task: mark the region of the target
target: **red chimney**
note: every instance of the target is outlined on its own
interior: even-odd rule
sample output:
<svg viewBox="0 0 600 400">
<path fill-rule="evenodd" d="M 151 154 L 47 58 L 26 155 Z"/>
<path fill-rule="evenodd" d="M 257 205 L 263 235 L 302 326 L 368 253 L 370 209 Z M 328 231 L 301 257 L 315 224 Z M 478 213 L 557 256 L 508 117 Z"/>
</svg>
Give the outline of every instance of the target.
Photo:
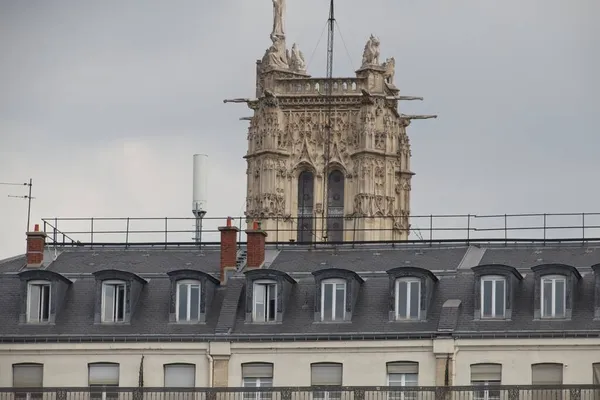
<svg viewBox="0 0 600 400">
<path fill-rule="evenodd" d="M 228 216 L 226 225 L 218 228 L 221 233 L 220 258 L 220 281 L 224 283 L 225 277 L 225 268 L 236 268 L 237 252 L 237 235 L 240 229 L 232 225 L 232 218 Z"/>
<path fill-rule="evenodd" d="M 259 221 L 253 221 L 253 229 L 246 230 L 247 238 L 247 267 L 252 268 L 261 268 L 265 259 L 265 245 L 267 233 L 261 229 Z"/>
<path fill-rule="evenodd" d="M 27 252 L 26 250 L 27 267 L 32 268 L 37 268 L 41 266 L 43 262 L 43 258 L 45 243 L 46 233 L 39 231 L 39 224 L 35 224 L 33 232 L 27 232 Z"/>
</svg>

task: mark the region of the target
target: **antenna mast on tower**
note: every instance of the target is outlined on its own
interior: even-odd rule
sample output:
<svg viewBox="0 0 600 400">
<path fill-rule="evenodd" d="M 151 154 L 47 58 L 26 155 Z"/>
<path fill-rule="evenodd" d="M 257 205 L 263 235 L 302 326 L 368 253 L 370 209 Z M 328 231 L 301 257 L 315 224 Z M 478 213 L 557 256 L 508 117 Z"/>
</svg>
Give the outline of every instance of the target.
<svg viewBox="0 0 600 400">
<path fill-rule="evenodd" d="M 330 155 L 331 135 L 333 120 L 332 116 L 333 112 L 333 101 L 332 97 L 333 91 L 333 64 L 334 42 L 334 26 L 335 22 L 334 9 L 334 0 L 331 0 L 328 23 L 327 59 L 327 69 L 325 94 L 327 99 L 327 106 L 324 145 L 324 162 L 323 185 L 323 208 L 322 235 L 324 241 L 326 241 L 328 236 L 328 218 L 329 188 L 328 189 Z"/>
</svg>

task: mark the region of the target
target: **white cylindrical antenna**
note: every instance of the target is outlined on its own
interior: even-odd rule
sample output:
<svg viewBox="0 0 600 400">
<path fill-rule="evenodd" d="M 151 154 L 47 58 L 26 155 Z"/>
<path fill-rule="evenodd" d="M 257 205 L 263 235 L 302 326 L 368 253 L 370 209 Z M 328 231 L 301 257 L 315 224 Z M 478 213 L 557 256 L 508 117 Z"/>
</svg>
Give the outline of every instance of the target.
<svg viewBox="0 0 600 400">
<path fill-rule="evenodd" d="M 195 154 L 193 157 L 193 198 L 192 211 L 195 216 L 202 216 L 206 214 L 208 183 L 208 156 L 205 154 Z"/>
</svg>

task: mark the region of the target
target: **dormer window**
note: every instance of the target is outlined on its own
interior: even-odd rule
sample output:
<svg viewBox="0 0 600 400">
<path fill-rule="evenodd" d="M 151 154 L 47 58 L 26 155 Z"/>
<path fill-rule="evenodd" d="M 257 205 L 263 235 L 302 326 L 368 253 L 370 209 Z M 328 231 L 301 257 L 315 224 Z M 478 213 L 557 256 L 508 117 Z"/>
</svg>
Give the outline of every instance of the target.
<svg viewBox="0 0 600 400">
<path fill-rule="evenodd" d="M 506 286 L 506 279 L 501 276 L 483 276 L 481 279 L 481 318 L 505 318 Z"/>
<path fill-rule="evenodd" d="M 277 313 L 277 285 L 275 281 L 265 280 L 258 280 L 253 282 L 253 322 L 275 322 Z"/>
<path fill-rule="evenodd" d="M 346 283 L 344 280 L 336 279 L 330 279 L 322 282 L 321 311 L 321 321 L 343 321 L 345 316 L 346 292 Z"/>
<path fill-rule="evenodd" d="M 125 317 L 126 287 L 125 283 L 120 281 L 109 281 L 103 283 L 102 300 L 102 322 L 123 322 Z"/>
<path fill-rule="evenodd" d="M 420 309 L 421 283 L 419 279 L 413 278 L 401 278 L 396 280 L 396 318 L 400 320 L 407 319 L 419 319 Z"/>
<path fill-rule="evenodd" d="M 200 301 L 201 285 L 199 281 L 191 280 L 182 280 L 177 282 L 177 302 L 176 306 L 177 314 L 177 321 L 198 321 L 200 316 Z"/>
<path fill-rule="evenodd" d="M 245 272 L 246 284 L 245 320 L 249 323 L 277 323 L 282 322 L 287 300 L 291 293 L 296 281 L 284 272 L 278 270 L 264 269 L 251 269 Z"/>
<path fill-rule="evenodd" d="M 94 272 L 96 283 L 96 291 L 97 295 L 96 299 L 95 318 L 95 323 L 130 323 L 135 310 L 143 288 L 147 281 L 135 274 L 130 272 L 117 270 L 102 270 Z"/>
<path fill-rule="evenodd" d="M 534 277 L 534 289 L 535 293 L 534 304 L 534 319 L 570 319 L 572 315 L 575 293 L 577 293 L 577 286 L 581 276 L 577 269 L 571 266 L 563 264 L 544 264 L 533 267 Z"/>
<path fill-rule="evenodd" d="M 30 281 L 28 284 L 27 307 L 27 322 L 34 323 L 49 322 L 50 314 L 50 300 L 51 292 L 50 290 L 51 286 L 49 281 Z"/>
<path fill-rule="evenodd" d="M 425 269 L 414 267 L 398 267 L 387 271 L 389 278 L 389 317 L 390 321 L 415 321 L 426 320 L 429 306 L 433 293 L 434 284 L 439 279 L 430 271 Z"/>
<path fill-rule="evenodd" d="M 545 276 L 541 278 L 541 314 L 542 318 L 565 318 L 566 300 L 566 278 L 563 276 L 558 276 Z"/>
</svg>

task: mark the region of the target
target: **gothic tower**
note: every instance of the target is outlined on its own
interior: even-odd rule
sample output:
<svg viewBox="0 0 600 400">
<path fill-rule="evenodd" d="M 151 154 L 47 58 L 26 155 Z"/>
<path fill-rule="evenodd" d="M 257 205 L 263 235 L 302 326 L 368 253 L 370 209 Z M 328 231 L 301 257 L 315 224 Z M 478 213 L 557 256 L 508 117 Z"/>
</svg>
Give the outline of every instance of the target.
<svg viewBox="0 0 600 400">
<path fill-rule="evenodd" d="M 401 96 L 394 82 L 395 59 L 391 58 L 380 64 L 379 40 L 372 35 L 365 46 L 361 67 L 352 78 L 313 78 L 307 74 L 303 55 L 295 43 L 290 50 L 286 49 L 284 29 L 285 0 L 274 0 L 273 44 L 256 66 L 256 99 L 229 99 L 224 102 L 245 102 L 253 111 L 248 132 L 246 216 L 249 222 L 259 220 L 270 241 L 322 242 L 404 240 L 409 236 L 410 192 L 411 188 L 410 147 L 406 129 L 412 119 L 434 118 L 436 116 L 408 116 L 398 112 L 398 101 L 422 98 Z"/>
</svg>

